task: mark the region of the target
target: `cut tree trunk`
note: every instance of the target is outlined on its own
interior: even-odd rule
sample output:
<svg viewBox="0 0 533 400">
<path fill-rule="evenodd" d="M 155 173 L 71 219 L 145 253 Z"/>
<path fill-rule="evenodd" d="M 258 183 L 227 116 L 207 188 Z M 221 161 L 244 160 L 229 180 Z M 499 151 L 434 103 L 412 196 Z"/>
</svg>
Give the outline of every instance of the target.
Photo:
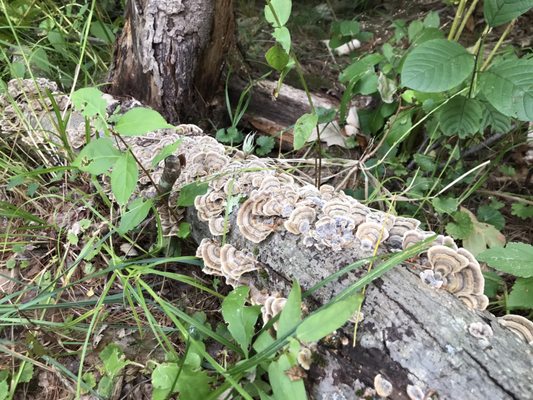
<svg viewBox="0 0 533 400">
<path fill-rule="evenodd" d="M 116 44 L 113 64 L 109 75 L 110 93 L 116 95 L 129 95 L 161 112 L 170 123 L 184 122 L 193 118 L 197 121 L 205 113 L 209 102 L 216 92 L 225 58 L 234 38 L 234 22 L 232 0 L 193 0 L 183 1 L 127 0 L 124 28 Z"/>
</svg>

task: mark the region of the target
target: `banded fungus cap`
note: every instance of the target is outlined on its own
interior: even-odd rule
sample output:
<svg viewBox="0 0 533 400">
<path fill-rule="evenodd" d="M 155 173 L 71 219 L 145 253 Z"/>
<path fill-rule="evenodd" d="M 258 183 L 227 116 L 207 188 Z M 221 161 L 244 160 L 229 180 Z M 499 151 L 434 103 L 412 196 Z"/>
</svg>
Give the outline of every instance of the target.
<svg viewBox="0 0 533 400">
<path fill-rule="evenodd" d="M 221 236 L 228 233 L 229 231 L 229 222 L 223 217 L 220 217 L 216 218 L 210 218 L 208 224 L 210 233 L 214 236 Z"/>
<path fill-rule="evenodd" d="M 210 239 L 203 238 L 196 252 L 196 256 L 203 259 L 204 265 L 203 272 L 210 275 L 216 275 L 221 276 L 223 275 L 221 269 L 222 267 L 220 255 L 220 245 L 216 242 Z"/>
<path fill-rule="evenodd" d="M 443 276 L 447 276 L 448 274 L 457 272 L 469 265 L 469 260 L 465 256 L 460 254 L 453 249 L 442 245 L 436 245 L 429 248 L 427 252 L 429 262 L 432 268 L 436 272 L 440 272 Z"/>
<path fill-rule="evenodd" d="M 488 297 L 484 295 L 471 294 L 465 293 L 458 293 L 456 296 L 468 307 L 471 309 L 484 310 L 486 309 L 489 303 Z"/>
<path fill-rule="evenodd" d="M 264 240 L 274 231 L 274 227 L 262 221 L 261 217 L 255 216 L 253 214 L 254 198 L 248 198 L 240 207 L 237 214 L 237 226 L 245 238 L 255 243 L 259 243 Z"/>
<path fill-rule="evenodd" d="M 419 230 L 407 230 L 403 235 L 402 245 L 402 249 L 404 250 L 411 246 L 423 241 L 431 235 L 433 235 L 433 232 L 427 232 Z"/>
<path fill-rule="evenodd" d="M 468 327 L 468 331 L 470 335 L 478 339 L 482 339 L 486 340 L 490 339 L 493 335 L 493 331 L 491 327 L 487 324 L 483 322 L 477 321 L 479 322 L 474 322 L 469 325 Z"/>
<path fill-rule="evenodd" d="M 373 249 L 380 241 L 384 241 L 388 238 L 389 234 L 387 229 L 383 225 L 373 222 L 366 222 L 359 225 L 356 232 L 356 238 L 361 241 L 361 248 L 366 251 Z"/>
<path fill-rule="evenodd" d="M 310 349 L 306 347 L 302 347 L 299 352 L 297 358 L 297 360 L 299 364 L 303 369 L 308 370 L 309 370 L 311 365 L 312 359 L 312 353 Z"/>
<path fill-rule="evenodd" d="M 238 250 L 233 246 L 229 244 L 225 244 L 220 250 L 221 271 L 226 278 L 228 283 L 238 281 L 244 273 L 254 271 L 258 269 L 256 260 L 252 256 L 247 254 L 242 251 Z"/>
<path fill-rule="evenodd" d="M 373 222 L 382 225 L 387 231 L 388 232 L 393 228 L 395 221 L 396 217 L 392 214 L 386 213 L 380 211 L 377 211 L 367 214 L 366 219 L 367 222 Z"/>
<path fill-rule="evenodd" d="M 306 206 L 297 206 L 290 215 L 289 219 L 285 221 L 284 226 L 286 230 L 294 234 L 298 235 L 304 233 L 308 231 L 311 225 L 315 220 L 316 216 L 316 212 L 313 208 Z"/>
<path fill-rule="evenodd" d="M 329 217 L 333 218 L 339 216 L 351 215 L 351 206 L 349 203 L 345 202 L 338 198 L 332 198 L 324 203 L 322 210 L 323 214 Z"/>
<path fill-rule="evenodd" d="M 510 330 L 522 340 L 529 344 L 533 345 L 533 322 L 526 318 L 519 315 L 509 314 L 502 317 L 498 318 L 498 323 L 502 326 Z"/>
<path fill-rule="evenodd" d="M 423 390 L 419 387 L 415 385 L 407 385 L 406 392 L 410 400 L 424 400 L 425 398 L 425 394 Z"/>
</svg>

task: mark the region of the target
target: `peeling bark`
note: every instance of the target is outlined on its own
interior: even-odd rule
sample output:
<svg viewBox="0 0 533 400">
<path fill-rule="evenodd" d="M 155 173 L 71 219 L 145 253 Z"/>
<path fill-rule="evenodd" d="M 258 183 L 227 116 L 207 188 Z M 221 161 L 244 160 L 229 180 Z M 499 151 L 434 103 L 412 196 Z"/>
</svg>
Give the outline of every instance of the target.
<svg viewBox="0 0 533 400">
<path fill-rule="evenodd" d="M 224 60 L 227 52 L 233 41 L 234 27 L 232 0 L 193 0 L 187 1 L 129 0 L 127 4 L 124 28 L 115 48 L 114 61 L 109 74 L 110 93 L 116 95 L 129 95 L 158 110 L 172 123 L 182 122 L 194 116 L 196 120 L 205 112 L 206 105 L 215 94 Z"/>
</svg>

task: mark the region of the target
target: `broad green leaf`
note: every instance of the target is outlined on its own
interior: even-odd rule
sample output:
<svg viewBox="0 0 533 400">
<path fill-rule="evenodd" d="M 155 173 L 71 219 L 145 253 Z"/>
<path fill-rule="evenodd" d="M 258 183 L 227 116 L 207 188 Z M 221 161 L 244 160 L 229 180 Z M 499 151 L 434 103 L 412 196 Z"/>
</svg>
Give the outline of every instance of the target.
<svg viewBox="0 0 533 400">
<path fill-rule="evenodd" d="M 90 34 L 95 37 L 103 41 L 104 43 L 112 45 L 115 40 L 115 36 L 112 30 L 113 26 L 109 24 L 103 22 L 99 20 L 96 20 L 91 23 L 90 30 Z"/>
<path fill-rule="evenodd" d="M 73 104 L 75 108 L 79 111 L 85 116 L 90 118 L 99 115 L 104 118 L 106 114 L 107 103 L 102 96 L 104 95 L 99 89 L 88 87 L 90 88 L 82 88 L 75 91 L 72 95 L 71 99 Z"/>
<path fill-rule="evenodd" d="M 269 331 L 263 331 L 257 338 L 254 342 L 252 346 L 254 350 L 258 353 L 266 349 L 271 345 L 273 344 L 275 340 L 272 336 Z"/>
<path fill-rule="evenodd" d="M 153 200 L 147 200 L 145 201 L 141 198 L 137 198 L 131 202 L 128 206 L 128 211 L 124 213 L 121 217 L 120 223 L 117 231 L 122 234 L 124 234 L 138 226 L 147 216 L 153 204 Z"/>
<path fill-rule="evenodd" d="M 34 367 L 32 363 L 28 362 L 26 362 L 21 372 L 19 380 L 20 383 L 26 383 L 30 382 L 33 376 L 34 371 Z"/>
<path fill-rule="evenodd" d="M 154 158 L 151 163 L 153 167 L 154 167 L 159 164 L 159 162 L 171 155 L 174 154 L 181 144 L 183 140 L 179 139 L 178 140 L 162 148 L 159 152 Z"/>
<path fill-rule="evenodd" d="M 343 21 L 337 21 L 333 23 L 331 29 L 333 34 L 339 34 L 342 36 L 349 36 L 351 37 L 357 35 L 360 31 L 360 23 L 354 20 L 345 20 Z"/>
<path fill-rule="evenodd" d="M 104 348 L 100 353 L 99 356 L 102 361 L 104 366 L 104 370 L 107 375 L 112 378 L 116 377 L 118 374 L 128 363 L 122 350 L 118 345 L 111 343 Z"/>
<path fill-rule="evenodd" d="M 222 304 L 222 314 L 228 325 L 228 329 L 236 341 L 241 347 L 247 356 L 254 330 L 254 326 L 260 312 L 260 306 L 245 306 L 248 296 L 249 288 L 245 286 L 241 286 L 234 289 L 224 300 Z"/>
<path fill-rule="evenodd" d="M 434 172 L 436 169 L 435 158 L 434 156 L 418 153 L 413 156 L 414 160 L 419 167 L 420 167 L 422 171 L 429 172 Z"/>
<path fill-rule="evenodd" d="M 413 42 L 414 38 L 421 33 L 424 29 L 424 24 L 421 22 L 423 21 L 415 20 L 409 24 L 408 29 L 408 36 L 409 42 Z"/>
<path fill-rule="evenodd" d="M 226 129 L 222 128 L 216 131 L 216 139 L 222 143 L 224 143 L 232 145 L 237 144 L 242 142 L 244 138 L 242 132 L 235 127 L 230 127 Z"/>
<path fill-rule="evenodd" d="M 501 25 L 511 21 L 526 12 L 533 7 L 533 0 L 484 0 L 484 16 L 486 21 L 489 26 L 493 27 Z"/>
<path fill-rule="evenodd" d="M 480 90 L 493 107 L 505 115 L 525 121 L 533 121 L 533 59 L 513 59 L 500 62 L 480 74 Z"/>
<path fill-rule="evenodd" d="M 179 400 L 194 400 L 207 398 L 210 391 L 210 377 L 202 370 L 193 368 L 189 365 L 185 364 L 180 372 L 178 364 L 174 363 L 164 363 L 157 366 L 152 373 L 152 383 L 153 387 L 152 400 L 166 400 L 173 394 L 179 392 Z M 176 380 L 179 372 L 179 378 Z"/>
<path fill-rule="evenodd" d="M 479 101 L 461 96 L 456 96 L 442 106 L 438 114 L 438 117 L 443 133 L 448 136 L 453 136 L 457 135 L 461 138 L 467 138 L 480 131 L 483 112 L 483 108 L 479 102 Z"/>
<path fill-rule="evenodd" d="M 306 342 L 312 342 L 317 341 L 343 326 L 354 314 L 363 300 L 363 295 L 357 294 L 332 304 L 312 314 L 303 321 L 298 327 L 296 331 L 296 337 L 300 340 Z"/>
<path fill-rule="evenodd" d="M 115 126 L 115 130 L 122 135 L 127 136 L 139 136 L 160 129 L 169 128 L 173 128 L 173 126 L 167 123 L 163 117 L 156 111 L 152 109 L 139 107 L 130 110 L 118 118 Z"/>
<path fill-rule="evenodd" d="M 133 193 L 138 182 L 139 172 L 137 164 L 132 154 L 128 150 L 118 159 L 113 168 L 111 175 L 111 189 L 119 205 L 125 205 Z"/>
<path fill-rule="evenodd" d="M 487 248 L 500 247 L 504 246 L 506 241 L 505 236 L 492 225 L 478 221 L 475 215 L 464 207 L 461 208 L 461 213 L 466 214 L 470 219 L 472 225 L 472 229 L 468 235 L 463 238 L 463 246 L 475 256 L 483 251 Z"/>
<path fill-rule="evenodd" d="M 279 44 L 275 44 L 266 52 L 265 57 L 269 65 L 280 73 L 288 63 L 290 58 L 286 51 Z"/>
<path fill-rule="evenodd" d="M 268 368 L 268 374 L 275 400 L 306 400 L 307 398 L 303 379 L 291 380 L 287 374 L 292 367 L 297 365 L 296 361 L 291 362 L 286 354 L 282 354 L 277 361 L 271 362 Z"/>
<path fill-rule="evenodd" d="M 110 169 L 115 164 L 122 154 L 119 150 L 115 148 L 114 144 L 111 139 L 103 137 L 103 138 L 94 139 L 83 148 L 74 161 L 72 165 L 79 168 L 82 171 L 90 173 L 94 175 L 99 175 L 104 173 Z"/>
<path fill-rule="evenodd" d="M 434 11 L 430 11 L 426 16 L 423 21 L 425 27 L 430 28 L 439 28 L 440 24 L 440 20 L 439 13 Z"/>
<path fill-rule="evenodd" d="M 493 271 L 483 271 L 483 275 L 485 279 L 484 293 L 487 297 L 491 298 L 495 297 L 500 290 L 501 290 L 505 283 L 504 279 L 495 272 Z"/>
<path fill-rule="evenodd" d="M 468 237 L 473 231 L 473 224 L 469 214 L 463 211 L 457 211 L 452 214 L 454 221 L 447 224 L 445 229 L 447 233 L 456 239 L 464 239 Z"/>
<path fill-rule="evenodd" d="M 376 92 L 378 88 L 378 77 L 373 70 L 369 70 L 363 75 L 362 75 L 360 79 L 354 87 L 353 92 L 364 95 L 369 95 Z"/>
<path fill-rule="evenodd" d="M 177 205 L 182 207 L 186 207 L 194 205 L 194 201 L 197 196 L 207 193 L 208 187 L 208 183 L 204 182 L 200 183 L 194 182 L 187 185 L 183 186 L 180 190 L 179 196 L 177 201 Z"/>
<path fill-rule="evenodd" d="M 420 32 L 418 33 L 412 42 L 412 46 L 415 47 L 420 45 L 431 40 L 440 39 L 445 39 L 444 34 L 444 32 L 437 28 L 425 28 Z"/>
<path fill-rule="evenodd" d="M 286 303 L 280 315 L 278 322 L 277 337 L 281 337 L 292 330 L 301 320 L 301 289 L 298 283 L 294 281 L 291 291 L 289 295 Z"/>
<path fill-rule="evenodd" d="M 517 278 L 513 286 L 510 294 L 507 300 L 506 306 L 510 309 L 533 309 L 533 278 Z"/>
<path fill-rule="evenodd" d="M 109 376 L 105 375 L 100 378 L 97 389 L 97 392 L 102 398 L 107 399 L 111 397 L 113 386 L 113 381 Z"/>
<path fill-rule="evenodd" d="M 304 114 L 295 123 L 293 132 L 294 138 L 293 146 L 296 151 L 302 148 L 310 137 L 313 130 L 317 126 L 318 118 L 316 114 Z"/>
<path fill-rule="evenodd" d="M 186 222 L 180 222 L 179 226 L 178 227 L 177 237 L 180 238 L 184 239 L 188 237 L 190 233 L 191 229 L 190 230 L 191 226 L 190 223 Z"/>
<path fill-rule="evenodd" d="M 479 207 L 476 214 L 479 221 L 487 223 L 492 225 L 499 230 L 503 229 L 505 225 L 505 219 L 501 212 L 491 206 L 486 204 Z"/>
<path fill-rule="evenodd" d="M 483 131 L 490 126 L 493 133 L 508 133 L 511 129 L 511 118 L 501 113 L 497 110 L 489 103 L 484 104 L 483 116 L 481 124 L 481 131 Z"/>
<path fill-rule="evenodd" d="M 271 24 L 275 27 L 279 27 L 284 26 L 287 22 L 291 14 L 292 4 L 292 0 L 270 0 L 270 7 L 267 0 L 267 2 L 264 9 L 265 19 Z M 274 9 L 275 17 L 272 12 L 271 7 Z"/>
<path fill-rule="evenodd" d="M 525 203 L 518 202 L 512 204 L 512 212 L 511 210 L 512 215 L 517 216 L 522 219 L 532 218 L 533 216 L 533 206 L 524 204 Z"/>
<path fill-rule="evenodd" d="M 398 142 L 399 143 L 404 140 L 408 137 L 408 133 L 412 127 L 412 118 L 414 111 L 413 109 L 409 109 L 400 111 L 397 115 L 393 116 L 389 121 L 390 130 L 386 138 L 386 143 L 391 146 Z"/>
<path fill-rule="evenodd" d="M 438 213 L 452 214 L 453 213 L 457 210 L 458 204 L 459 204 L 457 199 L 456 198 L 448 197 L 441 197 L 437 198 L 433 198 L 432 203 L 435 209 Z"/>
<path fill-rule="evenodd" d="M 504 248 L 492 248 L 485 251 L 478 255 L 477 258 L 480 261 L 485 262 L 491 267 L 499 271 L 508 273 L 518 277 L 529 278 L 533 277 L 533 246 L 525 243 L 511 242 Z"/>
<path fill-rule="evenodd" d="M 4 380 L 0 381 L 0 400 L 6 400 L 9 394 L 9 390 L 7 382 L 7 380 Z"/>
<path fill-rule="evenodd" d="M 449 90 L 459 85 L 473 72 L 474 64 L 474 56 L 458 43 L 442 39 L 436 39 L 425 42 L 414 49 L 407 55 L 401 73 L 401 81 L 402 85 L 422 92 L 439 92 Z"/>
<path fill-rule="evenodd" d="M 291 38 L 289 30 L 286 27 L 282 26 L 284 27 L 276 28 L 274 29 L 273 36 L 276 40 L 282 47 L 287 54 L 289 54 L 291 46 Z"/>
<path fill-rule="evenodd" d="M 362 58 L 356 61 L 346 68 L 342 72 L 339 77 L 339 80 L 344 83 L 348 82 L 356 78 L 362 77 L 369 69 L 383 60 L 383 56 L 377 53 L 373 53 Z"/>
</svg>

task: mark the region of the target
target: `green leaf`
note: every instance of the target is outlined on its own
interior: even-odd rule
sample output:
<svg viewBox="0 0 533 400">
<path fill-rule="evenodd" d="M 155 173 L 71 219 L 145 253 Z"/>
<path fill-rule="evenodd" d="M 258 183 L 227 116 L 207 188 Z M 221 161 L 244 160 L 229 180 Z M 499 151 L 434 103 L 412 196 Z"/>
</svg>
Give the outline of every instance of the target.
<svg viewBox="0 0 533 400">
<path fill-rule="evenodd" d="M 352 93 L 356 93 L 364 95 L 369 95 L 376 92 L 378 87 L 378 77 L 374 71 L 368 70 L 360 79 L 355 86 Z"/>
<path fill-rule="evenodd" d="M 422 92 L 439 92 L 449 90 L 459 85 L 472 73 L 474 66 L 474 56 L 458 43 L 442 39 L 436 39 L 425 42 L 414 49 L 408 54 L 403 65 L 401 76 L 402 85 Z"/>
<path fill-rule="evenodd" d="M 190 230 L 191 226 L 190 223 L 186 222 L 180 222 L 179 226 L 178 227 L 177 237 L 180 238 L 184 239 L 188 237 L 190 233 L 191 229 Z"/>
<path fill-rule="evenodd" d="M 510 309 L 533 309 L 533 278 L 517 278 L 513 286 L 512 290 L 507 300 L 506 306 Z"/>
<path fill-rule="evenodd" d="M 451 222 L 446 225 L 446 232 L 450 235 L 456 239 L 464 239 L 470 235 L 473 231 L 473 225 L 472 221 L 470 217 L 466 212 L 462 211 L 458 211 L 451 214 L 455 222 Z"/>
<path fill-rule="evenodd" d="M 511 21 L 526 12 L 533 7 L 533 0 L 484 0 L 484 16 L 486 21 L 489 26 L 494 27 L 504 24 Z"/>
<path fill-rule="evenodd" d="M 122 135 L 127 136 L 139 136 L 160 129 L 169 128 L 173 128 L 173 126 L 167 123 L 163 117 L 156 111 L 152 109 L 140 107 L 137 107 L 130 110 L 118 118 L 115 126 L 115 130 Z"/>
<path fill-rule="evenodd" d="M 475 215 L 465 208 L 461 208 L 461 212 L 469 216 L 472 226 L 472 231 L 467 236 L 463 238 L 463 246 L 475 256 L 483 251 L 488 247 L 501 247 L 505 244 L 506 240 L 503 234 L 502 234 L 492 225 L 478 221 Z"/>
<path fill-rule="evenodd" d="M 178 206 L 183 207 L 188 207 L 194 205 L 194 201 L 197 196 L 207 193 L 208 187 L 208 183 L 204 182 L 198 183 L 199 182 L 194 182 L 184 186 L 180 190 L 179 197 L 177 203 Z"/>
<path fill-rule="evenodd" d="M 287 22 L 291 14 L 292 4 L 292 0 L 270 0 L 270 7 L 267 2 L 264 9 L 265 19 L 271 24 L 275 27 L 279 27 L 284 26 Z M 271 7 L 274 9 L 275 15 L 272 12 Z"/>
<path fill-rule="evenodd" d="M 337 21 L 332 24 L 332 33 L 340 34 L 342 36 L 347 36 L 352 37 L 356 35 L 360 32 L 360 23 L 354 20 L 345 20 L 341 21 Z"/>
<path fill-rule="evenodd" d="M 71 99 L 74 106 L 77 110 L 81 112 L 84 116 L 89 118 L 98 115 L 103 118 L 106 114 L 107 103 L 103 97 L 103 93 L 95 88 L 82 88 L 75 91 L 72 95 Z"/>
<path fill-rule="evenodd" d="M 255 151 L 258 155 L 266 155 L 272 151 L 274 147 L 275 143 L 275 141 L 273 137 L 267 136 L 260 136 L 256 139 L 256 143 L 257 147 Z"/>
<path fill-rule="evenodd" d="M 479 78 L 480 86 L 480 90 L 493 107 L 505 115 L 525 121 L 533 121 L 533 59 L 512 59 L 500 62 L 494 65 L 486 71 L 481 73 Z"/>
<path fill-rule="evenodd" d="M 21 372 L 19 380 L 20 383 L 26 383 L 30 382 L 33 376 L 34 371 L 34 367 L 32 363 L 28 362 L 26 362 Z"/>
<path fill-rule="evenodd" d="M 244 137 L 242 133 L 235 127 L 230 127 L 226 129 L 223 128 L 216 131 L 216 138 L 219 142 L 234 145 L 232 144 L 237 144 L 242 142 Z"/>
<path fill-rule="evenodd" d="M 287 372 L 292 367 L 296 365 L 296 361 L 291 362 L 286 354 L 282 354 L 277 361 L 270 363 L 268 370 L 268 374 L 275 400 L 306 400 L 307 398 L 304 384 L 302 379 L 295 380 L 291 380 L 287 374 Z"/>
<path fill-rule="evenodd" d="M 109 376 L 105 375 L 100 378 L 99 384 L 98 382 L 97 392 L 99 395 L 105 399 L 107 399 L 111 396 L 113 388 L 113 381 Z"/>
<path fill-rule="evenodd" d="M 247 357 L 254 330 L 254 326 L 257 321 L 258 316 L 260 312 L 260 306 L 246 306 L 244 305 L 248 298 L 249 288 L 245 286 L 241 286 L 234 289 L 224 300 L 222 304 L 222 314 L 225 320 L 228 324 L 228 329 L 236 341 L 241 347 Z"/>
<path fill-rule="evenodd" d="M 412 125 L 412 118 L 414 111 L 413 109 L 410 109 L 401 111 L 396 115 L 392 117 L 389 121 L 390 129 L 389 133 L 386 138 L 386 143 L 390 146 L 394 145 L 397 141 L 399 143 L 407 138 L 408 136 L 407 132 L 411 131 Z"/>
<path fill-rule="evenodd" d="M 501 290 L 505 283 L 502 277 L 497 274 L 496 272 L 492 271 L 483 271 L 483 275 L 485 279 L 484 294 L 490 298 L 494 298 L 500 290 Z"/>
<path fill-rule="evenodd" d="M 501 212 L 494 208 L 490 205 L 483 205 L 478 208 L 477 213 L 478 220 L 495 226 L 498 230 L 502 230 L 505 225 L 505 219 Z"/>
<path fill-rule="evenodd" d="M 292 330 L 301 320 L 301 289 L 298 282 L 294 281 L 291 291 L 280 315 L 278 322 L 277 337 L 281 337 Z"/>
<path fill-rule="evenodd" d="M 6 380 L 1 380 L 0 383 L 0 400 L 4 400 L 8 398 L 9 392 L 9 390 L 7 382 L 7 377 Z"/>
<path fill-rule="evenodd" d="M 456 198 L 448 197 L 442 197 L 438 198 L 433 198 L 432 203 L 435 209 L 438 213 L 452 214 L 453 213 L 457 210 L 458 204 L 459 204 L 457 199 Z"/>
<path fill-rule="evenodd" d="M 357 79 L 361 77 L 375 65 L 383 60 L 383 56 L 377 53 L 373 53 L 362 58 L 356 61 L 346 68 L 342 72 L 339 77 L 339 80 L 344 83 L 348 82 L 354 79 Z"/>
<path fill-rule="evenodd" d="M 152 373 L 151 377 L 153 387 L 152 400 L 166 400 L 173 394 L 180 392 L 179 400 L 193 400 L 207 398 L 210 391 L 210 378 L 204 371 L 193 368 L 189 365 L 184 365 L 180 372 L 177 363 L 164 363 L 157 366 Z"/>
<path fill-rule="evenodd" d="M 439 28 L 440 24 L 440 20 L 439 13 L 434 11 L 430 11 L 425 17 L 423 22 L 425 27 L 430 28 Z"/>
<path fill-rule="evenodd" d="M 159 164 L 159 162 L 163 160 L 169 156 L 174 154 L 181 144 L 183 140 L 179 139 L 176 141 L 168 145 L 164 146 L 154 158 L 150 164 L 154 167 Z"/>
<path fill-rule="evenodd" d="M 434 172 L 436 168 L 434 157 L 430 156 L 431 155 L 426 155 L 419 153 L 418 153 L 413 156 L 414 160 L 419 167 L 420 167 L 422 171 L 429 172 Z"/>
<path fill-rule="evenodd" d="M 418 20 L 414 20 L 409 24 L 408 29 L 408 38 L 410 42 L 413 42 L 413 39 L 420 33 L 421 33 L 424 28 L 424 26 L 422 22 Z"/>
<path fill-rule="evenodd" d="M 298 327 L 296 331 L 296 337 L 300 340 L 306 342 L 312 342 L 317 341 L 343 326 L 353 315 L 363 301 L 363 294 L 357 294 L 332 304 L 312 314 L 303 321 Z"/>
<path fill-rule="evenodd" d="M 115 36 L 112 30 L 113 26 L 105 23 L 99 20 L 96 20 L 91 23 L 90 30 L 90 34 L 95 37 L 101 40 L 105 43 L 109 45 L 113 44 L 115 40 Z"/>
<path fill-rule="evenodd" d="M 484 104 L 483 116 L 481 124 L 481 131 L 483 131 L 490 126 L 493 133 L 508 133 L 511 129 L 511 118 L 501 113 L 488 103 Z"/>
<path fill-rule="evenodd" d="M 279 28 L 275 28 L 272 35 L 281 46 L 286 53 L 289 54 L 291 46 L 291 38 L 289 30 L 285 27 L 284 26 Z"/>
<path fill-rule="evenodd" d="M 461 96 L 456 96 L 441 107 L 438 117 L 443 133 L 448 136 L 453 136 L 457 135 L 463 139 L 471 136 L 480 131 L 483 112 L 483 108 L 479 101 Z"/>
<path fill-rule="evenodd" d="M 103 138 L 94 139 L 82 149 L 72 164 L 73 166 L 77 167 L 82 171 L 90 173 L 94 175 L 99 175 L 104 173 L 110 169 L 115 164 L 122 154 L 119 150 L 115 148 L 114 143 L 108 138 L 103 137 Z"/>
<path fill-rule="evenodd" d="M 120 223 L 117 230 L 120 234 L 124 234 L 137 227 L 147 216 L 153 204 L 153 200 L 150 199 L 145 201 L 141 198 L 137 198 L 131 202 L 128 206 L 128 211 L 124 213 L 121 217 Z"/>
<path fill-rule="evenodd" d="M 265 55 L 267 62 L 270 66 L 279 72 L 281 72 L 289 62 L 290 58 L 286 51 L 277 43 L 267 51 Z"/>
<path fill-rule="evenodd" d="M 301 149 L 305 144 L 311 135 L 313 130 L 316 126 L 318 121 L 318 116 L 315 114 L 304 114 L 297 120 L 294 126 L 294 132 L 293 130 L 294 140 L 293 144 L 295 150 Z"/>
<path fill-rule="evenodd" d="M 119 205 L 125 205 L 133 193 L 136 187 L 138 181 L 139 173 L 136 161 L 131 153 L 127 151 L 118 159 L 113 168 L 111 175 L 111 188 L 116 200 Z"/>
<path fill-rule="evenodd" d="M 116 377 L 118 374 L 128 363 L 122 350 L 118 345 L 111 343 L 104 348 L 100 353 L 99 356 L 102 361 L 104 365 L 104 370 L 107 375 L 112 378 Z"/>
<path fill-rule="evenodd" d="M 533 216 L 533 206 L 524 204 L 525 203 L 518 202 L 512 204 L 512 212 L 511 210 L 512 215 L 517 216 L 522 219 L 532 218 Z"/>
<path fill-rule="evenodd" d="M 504 248 L 492 248 L 485 251 L 478 255 L 477 258 L 480 261 L 485 262 L 491 267 L 499 271 L 508 273 L 518 277 L 528 278 L 533 277 L 533 246 L 523 243 L 511 242 Z"/>
</svg>

